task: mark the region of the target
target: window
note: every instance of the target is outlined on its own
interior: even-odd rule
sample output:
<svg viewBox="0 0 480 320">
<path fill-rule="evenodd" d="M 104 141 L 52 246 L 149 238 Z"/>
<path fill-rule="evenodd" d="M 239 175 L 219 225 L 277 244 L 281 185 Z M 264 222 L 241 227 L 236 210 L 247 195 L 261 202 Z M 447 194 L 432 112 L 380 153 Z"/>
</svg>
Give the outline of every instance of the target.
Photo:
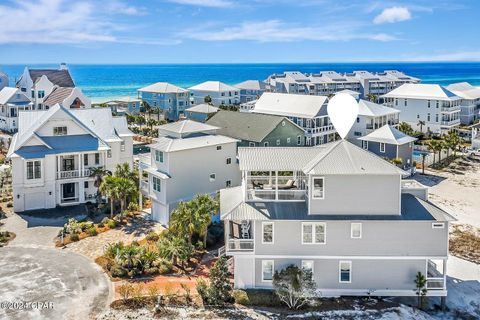
<svg viewBox="0 0 480 320">
<path fill-rule="evenodd" d="M 325 244 L 326 242 L 326 224 L 324 223 L 302 223 L 302 244 Z"/>
<path fill-rule="evenodd" d="M 272 260 L 262 260 L 262 281 L 265 282 L 269 282 L 273 280 L 274 268 L 274 261 Z"/>
<path fill-rule="evenodd" d="M 439 116 L 440 115 L 436 114 L 436 122 L 440 121 L 439 120 Z"/>
<path fill-rule="evenodd" d="M 301 136 L 297 136 L 297 145 L 301 145 L 301 143 L 302 137 Z"/>
<path fill-rule="evenodd" d="M 354 133 L 354 137 L 355 136 L 359 137 L 362 136 L 362 133 L 357 131 L 355 131 Z"/>
<path fill-rule="evenodd" d="M 231 186 L 231 180 L 227 180 L 226 183 L 226 188 L 232 187 Z"/>
<path fill-rule="evenodd" d="M 88 166 L 88 154 L 84 154 L 84 165 L 87 166 Z"/>
<path fill-rule="evenodd" d="M 217 174 L 213 173 L 209 175 L 209 178 L 211 182 L 215 181 L 216 177 L 216 175 Z"/>
<path fill-rule="evenodd" d="M 351 269 L 352 265 L 351 261 L 340 261 L 339 264 L 339 282 L 342 283 L 351 283 Z"/>
<path fill-rule="evenodd" d="M 255 143 L 253 142 L 249 142 L 249 147 L 255 147 Z"/>
<path fill-rule="evenodd" d="M 286 122 L 285 124 L 285 121 L 282 121 L 281 125 L 282 123 L 282 126 L 285 126 Z"/>
<path fill-rule="evenodd" d="M 84 188 L 87 189 L 89 188 L 89 185 L 88 181 L 84 181 Z"/>
<path fill-rule="evenodd" d="M 67 135 L 67 127 L 54 127 L 53 132 L 53 134 L 57 136 L 58 135 Z"/>
<path fill-rule="evenodd" d="M 439 108 L 439 101 L 437 99 L 436 104 L 436 108 Z"/>
<path fill-rule="evenodd" d="M 153 190 L 157 192 L 161 192 L 161 179 L 155 176 L 153 176 L 152 179 Z"/>
<path fill-rule="evenodd" d="M 289 136 L 286 140 L 288 145 L 289 143 L 290 145 L 291 139 Z"/>
<path fill-rule="evenodd" d="M 324 178 L 313 178 L 313 187 L 312 198 L 315 199 L 323 199 L 324 197 Z"/>
<path fill-rule="evenodd" d="M 398 100 L 399 99 L 395 98 L 395 105 L 398 106 Z"/>
<path fill-rule="evenodd" d="M 39 90 L 38 92 L 38 96 L 37 94 L 38 98 L 42 99 L 43 97 L 44 99 L 45 93 L 45 91 L 43 90 Z"/>
<path fill-rule="evenodd" d="M 97 166 L 100 162 L 100 155 L 99 153 L 95 153 L 95 163 Z"/>
<path fill-rule="evenodd" d="M 360 122 L 360 118 L 358 116 L 356 119 L 357 124 L 358 123 Z"/>
<path fill-rule="evenodd" d="M 267 141 L 268 142 L 264 142 L 264 147 L 268 147 L 269 146 L 269 142 Z"/>
<path fill-rule="evenodd" d="M 404 102 L 404 106 L 407 106 L 407 99 L 405 99 Z"/>
<path fill-rule="evenodd" d="M 274 237 L 274 229 L 273 222 L 263 222 L 262 225 L 262 244 L 273 244 L 274 242 L 273 235 Z"/>
<path fill-rule="evenodd" d="M 301 263 L 301 268 L 310 273 L 313 279 L 314 267 L 314 261 L 312 260 L 302 260 Z"/>
<path fill-rule="evenodd" d="M 277 139 L 276 141 L 276 145 L 279 146 L 281 142 L 280 139 Z"/>
<path fill-rule="evenodd" d="M 227 165 L 231 164 L 231 158 L 230 157 L 226 159 L 226 163 Z"/>
<path fill-rule="evenodd" d="M 216 150 L 222 150 L 222 146 L 218 146 L 217 145 Z"/>
<path fill-rule="evenodd" d="M 107 150 L 107 156 L 108 158 L 112 158 L 112 154 L 111 150 Z"/>
<path fill-rule="evenodd" d="M 427 102 L 427 107 L 430 108 L 431 106 L 431 102 L 429 99 Z"/>
<path fill-rule="evenodd" d="M 41 161 L 37 160 L 38 161 L 29 161 L 26 163 L 27 167 L 27 178 L 28 180 L 35 179 L 40 179 L 41 177 Z"/>
<path fill-rule="evenodd" d="M 444 229 L 445 224 L 444 223 L 440 223 L 437 222 L 433 223 L 432 224 L 432 228 L 435 229 Z"/>
<path fill-rule="evenodd" d="M 362 223 L 351 223 L 351 238 L 354 239 L 358 239 L 362 238 Z"/>
<path fill-rule="evenodd" d="M 428 113 L 427 116 L 427 121 L 430 121 L 430 113 Z"/>
<path fill-rule="evenodd" d="M 155 150 L 155 161 L 158 162 L 163 163 L 164 159 L 163 156 L 163 152 L 158 150 Z"/>
<path fill-rule="evenodd" d="M 120 148 L 121 151 L 125 151 L 125 141 L 121 141 Z"/>
<path fill-rule="evenodd" d="M 362 141 L 362 145 L 363 149 L 368 150 L 368 141 Z"/>
<path fill-rule="evenodd" d="M 385 143 L 380 143 L 380 151 L 381 153 L 385 153 Z"/>
</svg>

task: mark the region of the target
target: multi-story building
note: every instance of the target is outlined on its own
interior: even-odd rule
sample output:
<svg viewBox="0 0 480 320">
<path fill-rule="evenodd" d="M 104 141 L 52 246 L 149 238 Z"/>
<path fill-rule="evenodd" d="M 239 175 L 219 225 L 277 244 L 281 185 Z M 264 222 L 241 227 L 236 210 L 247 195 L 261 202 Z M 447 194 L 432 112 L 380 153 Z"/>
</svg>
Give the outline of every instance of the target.
<svg viewBox="0 0 480 320">
<path fill-rule="evenodd" d="M 447 296 L 446 277 L 447 271 L 449 223 L 455 219 L 428 201 L 428 189 L 412 180 L 402 180 L 404 171 L 375 155 L 344 140 L 313 148 L 239 148 L 239 163 L 242 174 L 242 186 L 220 190 L 221 219 L 225 222 L 225 252 L 234 259 L 234 288 L 260 288 L 271 289 L 274 272 L 281 270 L 292 264 L 310 270 L 317 287 L 319 296 L 361 295 L 365 296 L 415 296 L 414 281 L 417 271 L 427 276 L 428 296 Z"/>
<path fill-rule="evenodd" d="M 168 225 L 171 213 L 181 201 L 187 201 L 199 194 L 215 194 L 218 190 L 239 185 L 240 175 L 236 158 L 237 140 L 232 138 L 216 134 L 217 127 L 189 120 L 185 120 L 159 126 L 159 138 L 154 139 L 154 143 L 150 145 L 151 152 L 146 156 L 141 156 L 139 160 L 140 182 L 140 190 L 142 194 L 149 197 L 152 202 L 151 213 L 154 220 L 159 221 L 163 224 Z"/>
<path fill-rule="evenodd" d="M 382 96 L 385 105 L 400 110 L 400 121 L 405 122 L 412 126 L 416 131 L 431 132 L 437 134 L 442 134 L 456 127 L 460 124 L 460 112 L 461 98 L 445 88 L 437 84 L 405 84 Z"/>
<path fill-rule="evenodd" d="M 217 133 L 240 140 L 237 146 L 248 146 L 252 147 L 259 146 L 304 146 L 305 140 L 304 129 L 294 123 L 286 117 L 282 116 L 262 114 L 228 111 L 219 111 L 209 119 L 206 123 L 220 128 Z"/>
<path fill-rule="evenodd" d="M 27 96 L 17 88 L 5 87 L 0 90 L 0 129 L 4 131 L 11 132 L 16 132 L 18 128 L 18 115 L 19 111 L 32 110 L 33 108 L 33 104 Z"/>
<path fill-rule="evenodd" d="M 113 172 L 117 164 L 127 163 L 132 167 L 132 157 L 133 135 L 128 129 L 125 117 L 112 117 L 110 110 L 105 108 L 85 109 L 69 109 L 56 103 L 48 110 L 19 112 L 19 118 L 18 133 L 14 134 L 7 156 L 12 161 L 13 199 L 14 210 L 18 212 L 37 209 L 45 209 L 82 203 L 89 201 L 94 202 L 97 190 L 94 185 L 94 178 L 90 176 L 91 168 L 102 167 Z"/>
<path fill-rule="evenodd" d="M 209 96 L 211 98 L 211 102 L 214 106 L 229 105 L 236 105 L 240 103 L 240 89 L 226 84 L 219 81 L 207 81 L 189 88 L 192 93 L 195 104 L 200 104 L 205 102 L 205 97 Z"/>
<path fill-rule="evenodd" d="M 141 112 L 141 104 L 142 100 L 141 99 L 128 96 L 126 96 L 117 99 L 105 102 L 106 105 L 111 108 L 111 109 L 113 113 L 126 115 L 125 114 L 135 115 Z"/>
<path fill-rule="evenodd" d="M 151 108 L 160 110 L 164 117 L 166 119 L 174 121 L 177 120 L 184 115 L 184 111 L 191 105 L 189 90 L 182 88 L 166 82 L 159 82 L 145 87 L 138 90 L 139 96 L 142 100 L 148 104 Z"/>
<path fill-rule="evenodd" d="M 459 117 L 461 123 L 467 125 L 471 124 L 480 118 L 480 87 L 476 87 L 466 82 L 460 83 L 455 83 L 445 87 L 456 95 L 462 98 L 460 106 L 460 113 Z"/>
<path fill-rule="evenodd" d="M 274 93 L 266 92 L 256 102 L 254 108 L 251 112 L 255 113 L 276 115 L 280 116 L 284 116 L 288 118 L 294 123 L 303 128 L 305 133 L 305 145 L 318 145 L 330 142 L 336 139 L 336 131 L 331 123 L 327 113 L 327 96 L 319 96 L 296 94 Z"/>
<path fill-rule="evenodd" d="M 251 101 L 256 100 L 265 92 L 270 91 L 270 86 L 265 83 L 265 82 L 257 80 L 249 80 L 242 82 L 235 85 L 240 91 L 240 103 L 246 103 Z"/>
<path fill-rule="evenodd" d="M 3 72 L 0 71 L 0 89 L 1 91 L 4 87 L 8 87 L 9 85 L 9 78 L 7 74 Z"/>
<path fill-rule="evenodd" d="M 417 78 L 411 77 L 399 71 L 393 70 L 386 70 L 385 72 L 373 73 L 366 71 L 354 71 L 350 73 L 341 74 L 334 71 L 324 71 L 317 73 L 305 74 L 298 71 L 286 72 L 269 76 L 266 82 L 272 87 L 272 91 L 282 93 L 289 93 L 313 95 L 322 95 L 326 96 L 337 93 L 344 90 L 349 90 L 360 93 L 363 98 L 370 94 L 379 95 L 384 94 L 405 83 L 417 83 L 421 81 Z"/>
<path fill-rule="evenodd" d="M 15 85 L 30 98 L 34 105 L 34 110 L 44 110 L 44 102 L 48 97 L 57 87 L 66 88 L 71 88 L 75 87 L 73 79 L 65 63 L 62 63 L 59 69 L 32 69 L 25 67 L 23 74 Z"/>
</svg>

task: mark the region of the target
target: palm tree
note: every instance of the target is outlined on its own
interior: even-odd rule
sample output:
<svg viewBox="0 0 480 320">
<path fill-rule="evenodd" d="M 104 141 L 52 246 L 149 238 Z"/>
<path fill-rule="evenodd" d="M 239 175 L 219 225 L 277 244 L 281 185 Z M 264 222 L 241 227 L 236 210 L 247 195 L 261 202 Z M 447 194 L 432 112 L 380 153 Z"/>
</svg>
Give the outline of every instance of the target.
<svg viewBox="0 0 480 320">
<path fill-rule="evenodd" d="M 432 153 L 433 151 L 433 163 L 435 163 L 437 146 L 438 142 L 435 140 L 429 140 L 426 144 L 428 148 Z"/>
<path fill-rule="evenodd" d="M 374 94 L 369 93 L 368 95 L 367 93 L 367 99 L 371 102 L 372 102 L 376 103 L 377 101 L 377 96 Z"/>
<path fill-rule="evenodd" d="M 152 119 L 148 119 L 146 123 L 149 127 L 151 131 L 153 130 L 153 126 L 157 124 L 158 122 L 156 120 Z"/>
<path fill-rule="evenodd" d="M 420 128 L 420 132 L 423 132 L 423 126 L 425 125 L 425 121 L 419 120 L 417 124 L 417 126 L 421 127 Z"/>
<path fill-rule="evenodd" d="M 211 223 L 212 219 L 212 215 L 218 211 L 219 207 L 218 201 L 210 196 L 206 194 L 202 195 L 197 195 L 190 201 L 192 209 L 194 216 L 196 228 L 196 232 L 203 238 L 204 247 L 206 247 L 206 242 L 208 227 Z"/>
<path fill-rule="evenodd" d="M 188 236 L 188 242 L 192 244 L 192 236 L 198 230 L 197 222 L 194 215 L 190 202 L 180 202 L 173 212 L 170 221 L 170 229 L 174 231 L 183 236 Z"/>
<path fill-rule="evenodd" d="M 447 146 L 447 148 L 452 149 L 454 153 L 454 156 L 456 156 L 456 150 L 460 144 L 461 143 L 461 139 L 458 135 L 454 130 L 451 130 L 444 136 L 444 140 Z"/>
<path fill-rule="evenodd" d="M 148 118 L 150 119 L 151 118 L 151 114 L 153 110 L 151 106 L 150 106 L 148 102 L 144 101 L 142 101 L 142 105 L 144 109 L 144 112 L 148 114 Z"/>
<path fill-rule="evenodd" d="M 96 195 L 97 199 L 97 203 L 100 203 L 101 199 L 102 193 L 99 187 L 100 187 L 103 181 L 104 177 L 108 175 L 109 171 L 106 170 L 102 167 L 92 167 L 94 168 L 90 168 L 90 177 L 94 177 L 95 178 L 94 183 L 94 185 L 97 189 L 97 193 Z"/>
<path fill-rule="evenodd" d="M 164 237 L 160 239 L 157 243 L 158 250 L 162 258 L 170 260 L 174 265 L 177 265 L 177 258 L 181 256 L 185 257 L 191 250 L 191 246 L 184 238 L 176 236 L 177 237 Z"/>
<path fill-rule="evenodd" d="M 135 124 L 137 124 L 141 130 L 142 126 L 142 125 L 146 123 L 146 121 L 143 115 L 139 115 L 135 117 Z"/>
<path fill-rule="evenodd" d="M 426 153 L 422 152 L 421 154 L 422 158 L 422 173 L 424 176 L 425 172 L 425 163 Z"/>
<path fill-rule="evenodd" d="M 121 204 L 121 214 L 123 214 L 125 206 L 126 206 L 127 198 L 128 198 L 134 195 L 137 191 L 137 186 L 134 181 L 124 178 L 119 177 L 115 177 L 115 185 L 117 190 L 116 191 Z"/>
<path fill-rule="evenodd" d="M 212 104 L 212 100 L 211 96 L 208 95 L 204 97 L 204 102 L 207 104 Z"/>
<path fill-rule="evenodd" d="M 401 122 L 399 125 L 398 129 L 402 132 L 407 135 L 412 135 L 413 131 L 412 127 L 409 124 L 405 122 Z"/>
<path fill-rule="evenodd" d="M 99 188 L 99 190 L 109 198 L 111 208 L 110 215 L 112 217 L 113 217 L 114 209 L 114 202 L 120 198 L 119 193 L 119 191 L 117 185 L 117 179 L 120 179 L 119 178 L 112 176 L 106 176 L 104 180 L 102 182 Z"/>
</svg>

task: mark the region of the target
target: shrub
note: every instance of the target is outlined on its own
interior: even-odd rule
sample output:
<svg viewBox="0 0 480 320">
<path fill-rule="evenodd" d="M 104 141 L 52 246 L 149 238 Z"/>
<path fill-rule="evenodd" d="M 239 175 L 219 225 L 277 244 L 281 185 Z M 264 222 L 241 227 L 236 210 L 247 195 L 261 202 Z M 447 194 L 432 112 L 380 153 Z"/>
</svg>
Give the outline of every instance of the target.
<svg viewBox="0 0 480 320">
<path fill-rule="evenodd" d="M 242 304 L 244 303 L 241 302 L 243 293 L 235 293 L 235 291 L 243 291 L 247 296 L 248 305 L 252 306 L 275 307 L 279 307 L 283 304 L 273 290 L 261 289 L 247 289 L 245 290 L 235 290 L 233 294 L 236 302 Z M 240 302 L 237 302 L 235 297 L 239 297 Z"/>
<path fill-rule="evenodd" d="M 122 284 L 119 288 L 119 293 L 124 301 L 126 301 L 132 296 L 133 290 L 133 286 L 129 283 L 124 283 L 126 284 Z"/>
<path fill-rule="evenodd" d="M 172 270 L 172 265 L 166 262 L 161 264 L 160 265 L 158 268 L 158 272 L 161 274 L 169 274 Z"/>
<path fill-rule="evenodd" d="M 80 239 L 78 234 L 76 233 L 71 233 L 70 236 L 70 240 L 74 242 L 79 241 Z"/>
<path fill-rule="evenodd" d="M 86 231 L 86 233 L 90 236 L 95 236 L 97 235 L 97 231 L 95 227 L 93 226 L 89 228 Z"/>
<path fill-rule="evenodd" d="M 7 203 L 6 206 L 6 207 L 10 208 L 13 207 L 13 203 L 11 201 Z"/>
<path fill-rule="evenodd" d="M 105 256 L 111 259 L 114 259 L 118 253 L 122 250 L 123 250 L 124 246 L 123 242 L 118 242 L 116 243 L 112 243 L 107 246 L 104 251 Z"/>
<path fill-rule="evenodd" d="M 128 211 L 133 212 L 138 212 L 139 210 L 139 206 L 138 204 L 134 202 L 130 202 L 127 208 Z"/>
<path fill-rule="evenodd" d="M 250 301 L 247 292 L 243 290 L 234 290 L 233 293 L 233 297 L 236 304 L 238 304 L 246 306 L 250 305 Z"/>
<path fill-rule="evenodd" d="M 101 220 L 101 224 L 105 224 L 104 225 L 108 223 L 110 220 L 108 217 L 106 217 Z"/>
<path fill-rule="evenodd" d="M 109 229 L 113 229 L 116 228 L 117 224 L 117 222 L 115 220 L 109 219 L 108 223 L 107 221 L 107 226 Z"/>
<path fill-rule="evenodd" d="M 85 231 L 93 227 L 93 222 L 89 221 L 83 221 L 85 222 L 80 222 L 78 223 L 78 227 L 83 231 Z"/>
<path fill-rule="evenodd" d="M 203 302 L 206 303 L 208 300 L 208 286 L 206 282 L 203 278 L 199 278 L 196 283 L 196 289 Z"/>
<path fill-rule="evenodd" d="M 298 309 L 310 302 L 315 293 L 316 286 L 314 281 L 312 279 L 312 274 L 311 272 L 293 265 L 290 265 L 280 271 L 275 271 L 273 278 L 273 285 L 275 292 L 281 301 L 285 303 L 289 309 Z"/>
<path fill-rule="evenodd" d="M 155 242 L 159 240 L 159 235 L 156 233 L 152 231 L 153 232 L 148 233 L 146 237 L 146 240 L 149 241 Z"/>
<path fill-rule="evenodd" d="M 230 282 L 230 273 L 228 270 L 227 258 L 223 257 L 218 260 L 212 268 L 209 273 L 210 285 L 208 291 L 208 299 L 210 303 L 216 305 L 220 305 L 232 301 L 232 286 Z"/>
<path fill-rule="evenodd" d="M 104 228 L 105 224 L 104 226 L 104 223 L 100 222 L 100 224 L 99 222 L 97 226 L 99 227 L 97 228 Z"/>
</svg>

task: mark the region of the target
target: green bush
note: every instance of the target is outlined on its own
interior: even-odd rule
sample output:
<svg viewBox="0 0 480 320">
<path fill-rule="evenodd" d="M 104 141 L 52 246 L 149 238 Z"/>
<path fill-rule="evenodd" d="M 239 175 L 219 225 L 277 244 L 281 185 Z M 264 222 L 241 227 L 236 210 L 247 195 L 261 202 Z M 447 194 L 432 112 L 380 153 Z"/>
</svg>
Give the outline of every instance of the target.
<svg viewBox="0 0 480 320">
<path fill-rule="evenodd" d="M 93 227 L 93 225 L 94 225 L 92 221 L 86 221 L 82 222 L 79 222 L 78 224 L 81 230 L 84 231 L 85 231 Z"/>
<path fill-rule="evenodd" d="M 70 240 L 74 242 L 79 241 L 80 239 L 78 234 L 76 233 L 71 233 L 70 236 Z"/>
<path fill-rule="evenodd" d="M 100 224 L 99 222 L 97 226 L 100 228 L 103 228 L 105 226 L 104 223 L 100 222 Z"/>
<path fill-rule="evenodd" d="M 158 267 L 158 272 L 161 274 L 169 274 L 172 270 L 172 266 L 171 264 L 163 263 Z"/>
<path fill-rule="evenodd" d="M 234 290 L 233 293 L 233 297 L 235 301 L 236 304 L 245 305 L 243 306 L 248 306 L 250 305 L 250 301 L 247 292 L 243 290 Z"/>
<path fill-rule="evenodd" d="M 107 225 L 109 229 L 112 229 L 116 228 L 117 224 L 118 223 L 114 220 L 109 220 L 107 223 Z"/>
<path fill-rule="evenodd" d="M 148 233 L 146 237 L 147 242 L 148 241 L 152 241 L 155 242 L 159 240 L 159 235 L 156 233 L 152 231 L 153 232 Z"/>
<path fill-rule="evenodd" d="M 124 246 L 123 242 L 119 242 L 115 243 L 112 243 L 108 244 L 104 251 L 104 255 L 108 258 L 112 259 L 115 258 L 116 255 L 123 250 Z"/>
<path fill-rule="evenodd" d="M 87 229 L 86 228 L 86 233 L 90 236 L 95 236 L 97 235 L 97 231 L 95 227 L 93 226 L 91 227 Z"/>
<path fill-rule="evenodd" d="M 115 264 L 110 268 L 109 272 L 110 271 L 112 277 L 124 277 L 127 275 L 127 271 L 123 268 Z"/>
<path fill-rule="evenodd" d="M 106 225 L 110 220 L 108 217 L 106 217 L 102 219 L 101 222 L 102 224 Z"/>
<path fill-rule="evenodd" d="M 253 306 L 276 307 L 282 306 L 282 302 L 280 301 L 278 297 L 273 290 L 263 289 L 247 289 L 243 291 L 246 293 L 248 299 L 249 305 Z"/>
<path fill-rule="evenodd" d="M 139 206 L 138 204 L 134 202 L 130 202 L 127 208 L 129 212 L 135 212 L 139 211 Z"/>
</svg>

